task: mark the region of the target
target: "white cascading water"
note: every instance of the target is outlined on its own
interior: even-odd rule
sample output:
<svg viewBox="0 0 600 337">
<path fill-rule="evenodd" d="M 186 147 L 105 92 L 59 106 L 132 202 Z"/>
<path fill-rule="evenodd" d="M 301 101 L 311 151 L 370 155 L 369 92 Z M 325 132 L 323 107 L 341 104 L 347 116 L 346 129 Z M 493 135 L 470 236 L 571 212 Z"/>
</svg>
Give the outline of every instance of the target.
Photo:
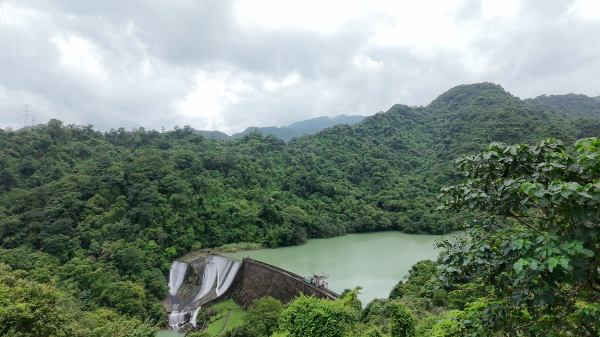
<svg viewBox="0 0 600 337">
<path fill-rule="evenodd" d="M 174 261 L 172 265 L 170 270 L 169 281 L 169 293 L 171 297 L 172 305 L 172 310 L 168 317 L 170 326 L 175 329 L 185 323 L 186 311 L 179 311 L 180 304 L 172 297 L 175 297 L 178 291 L 184 280 L 188 265 L 185 263 Z"/>
<path fill-rule="evenodd" d="M 170 270 L 169 285 L 168 283 L 169 288 L 169 292 L 171 296 L 175 296 L 179 288 L 184 280 L 188 265 L 182 262 L 174 261 Z"/>
<path fill-rule="evenodd" d="M 198 307 L 193 313 L 191 318 L 190 321 L 190 323 L 194 326 L 192 327 L 197 327 L 197 324 L 196 319 L 197 321 L 197 316 L 201 308 L 202 307 Z"/>
<path fill-rule="evenodd" d="M 219 256 L 214 256 L 213 260 L 217 265 L 218 274 L 217 281 L 217 289 L 219 288 L 223 281 L 225 276 L 230 269 L 233 261 Z"/>
<path fill-rule="evenodd" d="M 169 325 L 174 329 L 175 329 L 186 323 L 185 319 L 187 314 L 187 311 L 177 312 L 179 311 L 172 311 L 169 315 L 168 317 L 169 321 Z"/>
<path fill-rule="evenodd" d="M 199 292 L 192 301 L 185 305 L 173 302 L 179 301 L 177 297 L 174 299 L 178 291 L 184 280 L 188 265 L 185 263 L 174 261 L 170 270 L 169 287 L 169 293 L 172 298 L 172 310 L 168 317 L 170 326 L 174 329 L 178 328 L 187 323 L 185 318 L 192 310 L 182 310 L 185 308 L 206 296 L 212 289 L 215 283 L 217 283 L 216 290 L 217 297 L 223 294 L 230 286 L 242 262 L 218 256 L 209 256 L 208 259 L 211 260 L 205 267 L 202 281 Z M 200 308 L 196 308 L 191 316 L 190 323 L 196 328 L 196 321 Z"/>
<path fill-rule="evenodd" d="M 217 265 L 213 262 L 209 262 L 205 268 L 201 286 L 199 293 L 195 297 L 192 301 L 192 303 L 197 301 L 201 299 L 208 294 L 212 287 L 215 281 L 217 274 Z"/>
<path fill-rule="evenodd" d="M 225 292 L 230 286 L 238 270 L 241 263 L 238 261 L 227 259 L 219 256 L 215 256 L 214 260 L 217 264 L 218 268 L 218 279 L 216 291 L 217 296 L 219 296 Z"/>
</svg>

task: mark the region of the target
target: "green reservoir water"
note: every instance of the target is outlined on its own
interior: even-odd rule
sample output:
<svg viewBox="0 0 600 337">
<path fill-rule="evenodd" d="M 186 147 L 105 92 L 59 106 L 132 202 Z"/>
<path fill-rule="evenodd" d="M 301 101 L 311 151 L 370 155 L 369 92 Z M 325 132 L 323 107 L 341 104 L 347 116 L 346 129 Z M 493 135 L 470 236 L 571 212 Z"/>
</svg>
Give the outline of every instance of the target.
<svg viewBox="0 0 600 337">
<path fill-rule="evenodd" d="M 439 252 L 434 247 L 434 242 L 442 235 L 412 235 L 394 231 L 360 234 L 351 234 L 341 237 L 326 239 L 310 239 L 306 245 L 232 253 L 223 255 L 239 259 L 247 257 L 277 266 L 303 276 L 322 271 L 330 274 L 329 288 L 340 294 L 345 288 L 353 288 L 358 285 L 362 286 L 362 293 L 359 297 L 364 306 L 374 298 L 387 298 L 393 286 L 407 274 L 411 266 L 417 262 L 425 259 L 436 260 Z"/>
</svg>

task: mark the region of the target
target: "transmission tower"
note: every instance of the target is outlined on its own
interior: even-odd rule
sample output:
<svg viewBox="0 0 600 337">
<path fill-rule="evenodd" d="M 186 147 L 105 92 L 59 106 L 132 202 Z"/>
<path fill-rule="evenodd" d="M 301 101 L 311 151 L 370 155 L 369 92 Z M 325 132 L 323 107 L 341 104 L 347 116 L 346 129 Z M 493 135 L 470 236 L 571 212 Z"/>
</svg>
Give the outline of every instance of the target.
<svg viewBox="0 0 600 337">
<path fill-rule="evenodd" d="M 31 115 L 34 119 L 32 112 L 32 106 L 29 104 L 23 104 L 22 107 L 23 127 L 25 128 L 29 126 L 30 126 L 30 117 Z"/>
</svg>

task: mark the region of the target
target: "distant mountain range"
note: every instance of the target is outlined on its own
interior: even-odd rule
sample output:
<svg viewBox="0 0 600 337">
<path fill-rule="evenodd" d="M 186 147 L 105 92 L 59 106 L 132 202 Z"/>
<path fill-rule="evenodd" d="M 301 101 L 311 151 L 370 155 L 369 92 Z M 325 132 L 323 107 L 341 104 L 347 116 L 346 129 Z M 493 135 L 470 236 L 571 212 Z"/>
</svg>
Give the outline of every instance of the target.
<svg viewBox="0 0 600 337">
<path fill-rule="evenodd" d="M 338 124 L 344 124 L 353 125 L 359 123 L 368 116 L 352 115 L 353 116 L 344 115 L 340 115 L 335 117 L 319 117 L 294 123 L 287 126 L 277 127 L 273 126 L 269 127 L 249 127 L 242 132 L 233 134 L 231 136 L 219 131 L 194 130 L 195 133 L 201 134 L 205 137 L 210 139 L 225 140 L 232 140 L 240 138 L 255 131 L 258 131 L 265 135 L 271 134 L 287 142 L 294 137 L 305 135 L 312 135 L 326 128 L 332 127 Z"/>
<path fill-rule="evenodd" d="M 524 101 L 550 110 L 554 110 L 566 112 L 575 116 L 589 118 L 600 118 L 600 96 L 596 97 L 590 97 L 585 95 L 570 93 L 571 94 L 559 95 L 542 95 L 532 99 L 525 99 Z"/>
</svg>

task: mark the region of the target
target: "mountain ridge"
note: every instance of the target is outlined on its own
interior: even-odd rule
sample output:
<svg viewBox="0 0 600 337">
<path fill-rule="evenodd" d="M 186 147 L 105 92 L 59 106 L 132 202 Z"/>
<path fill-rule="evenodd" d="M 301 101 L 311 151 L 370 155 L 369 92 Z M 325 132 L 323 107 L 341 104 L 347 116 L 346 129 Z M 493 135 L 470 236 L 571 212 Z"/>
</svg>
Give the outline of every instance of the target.
<svg viewBox="0 0 600 337">
<path fill-rule="evenodd" d="M 201 134 L 207 138 L 221 140 L 235 140 L 253 132 L 261 132 L 264 136 L 271 134 L 287 142 L 294 137 L 317 133 L 325 128 L 331 127 L 337 124 L 346 124 L 353 125 L 360 122 L 368 116 L 354 115 L 347 115 L 343 114 L 333 117 L 324 116 L 296 122 L 286 126 L 277 127 L 273 126 L 265 127 L 248 127 L 243 131 L 231 135 L 218 131 L 195 130 L 195 132 Z"/>
<path fill-rule="evenodd" d="M 547 109 L 557 110 L 566 112 L 576 116 L 590 118 L 600 118 L 600 96 L 596 97 L 590 97 L 585 95 L 570 93 L 571 94 L 559 95 L 541 95 L 531 99 L 525 99 L 524 101 L 528 103 L 540 106 Z"/>
</svg>

